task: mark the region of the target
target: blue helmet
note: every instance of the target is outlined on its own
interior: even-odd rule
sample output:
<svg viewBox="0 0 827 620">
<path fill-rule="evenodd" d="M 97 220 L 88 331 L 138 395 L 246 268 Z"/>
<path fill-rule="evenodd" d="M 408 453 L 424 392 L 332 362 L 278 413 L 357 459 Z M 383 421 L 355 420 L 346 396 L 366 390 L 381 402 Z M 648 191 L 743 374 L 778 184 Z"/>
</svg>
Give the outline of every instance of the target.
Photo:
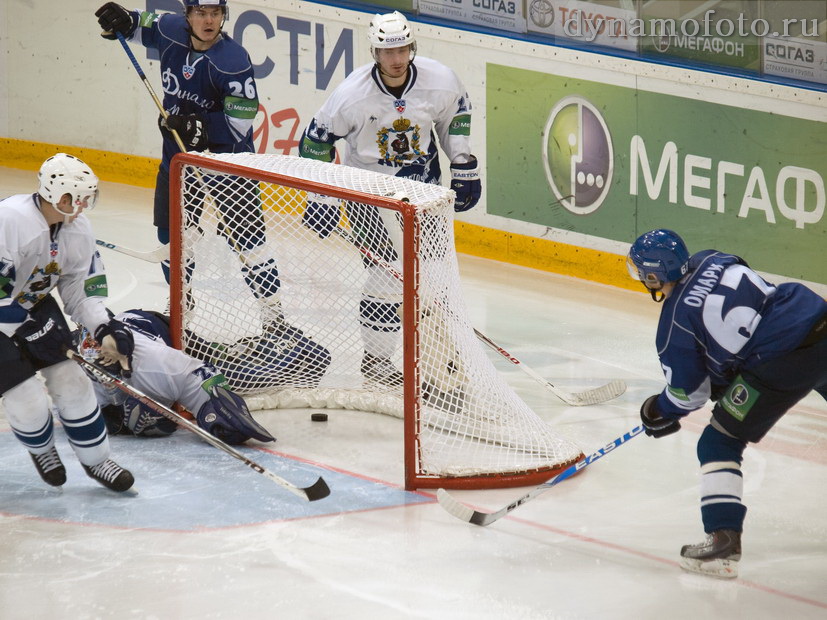
<svg viewBox="0 0 827 620">
<path fill-rule="evenodd" d="M 656 229 L 643 234 L 633 243 L 627 257 L 627 268 L 632 278 L 642 281 L 647 288 L 653 291 L 662 289 L 664 284 L 680 280 L 688 271 L 689 253 L 685 244 L 678 234 L 668 229 Z"/>
</svg>

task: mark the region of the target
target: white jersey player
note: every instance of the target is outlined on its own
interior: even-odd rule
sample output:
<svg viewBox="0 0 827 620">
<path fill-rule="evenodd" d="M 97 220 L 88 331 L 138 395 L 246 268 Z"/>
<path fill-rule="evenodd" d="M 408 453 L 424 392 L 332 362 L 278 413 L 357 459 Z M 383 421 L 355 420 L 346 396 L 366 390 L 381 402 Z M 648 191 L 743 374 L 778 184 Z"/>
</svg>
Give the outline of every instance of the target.
<svg viewBox="0 0 827 620">
<path fill-rule="evenodd" d="M 262 442 L 275 441 L 274 437 L 253 419 L 244 401 L 232 391 L 225 376 L 211 363 L 196 359 L 171 346 L 168 316 L 142 310 L 130 310 L 114 316 L 132 330 L 135 343 L 129 384 L 168 408 L 176 403 L 193 414 L 199 426 L 228 444 L 240 444 L 252 438 Z M 131 434 L 152 437 L 169 435 L 177 429 L 176 424 L 134 398 L 128 396 L 116 388 L 96 383 L 95 390 L 110 432 L 114 434 Z M 82 355 L 92 357 L 97 357 L 97 343 L 81 336 L 79 343 Z"/>
<path fill-rule="evenodd" d="M 54 422 L 49 401 L 50 397 L 73 449 L 88 475 L 111 490 L 124 491 L 133 485 L 133 475 L 109 459 L 110 449 L 106 429 L 89 379 L 76 363 L 66 358 L 66 351 L 71 345 L 71 336 L 62 312 L 50 293 L 56 286 L 65 308 L 74 320 L 88 325 L 101 343 L 104 362 L 128 367 L 133 348 L 132 335 L 122 323 L 110 319 L 105 307 L 107 283 L 90 225 L 82 211 L 94 207 L 98 194 L 98 180 L 89 167 L 73 156 L 60 153 L 44 161 L 39 172 L 39 192 L 12 196 L 0 202 L 0 392 L 8 421 L 16 437 L 29 451 L 42 480 L 55 487 L 66 482 L 66 472 L 55 447 Z M 37 371 L 42 375 L 46 386 L 36 377 Z"/>
<path fill-rule="evenodd" d="M 369 37 L 374 63 L 357 68 L 339 85 L 310 122 L 303 135 L 300 146 L 300 156 L 330 162 L 334 161 L 336 154 L 335 143 L 341 138 L 347 145 L 342 157 L 343 163 L 359 168 L 434 184 L 442 182 L 437 145 L 441 146 L 450 161 L 456 211 L 467 211 L 479 201 L 481 190 L 477 160 L 470 152 L 471 104 L 464 86 L 453 71 L 437 61 L 416 56 L 416 41 L 410 24 L 402 14 L 396 11 L 385 15 L 375 15 L 369 26 Z M 361 370 L 366 379 L 389 385 L 401 384 L 401 374 L 393 368 L 390 358 L 398 343 L 400 320 L 397 312 L 401 299 L 398 283 L 391 282 L 383 267 L 366 262 L 367 276 L 360 308 L 360 320 L 365 351 Z M 394 246 L 395 231 L 388 232 L 374 207 L 346 203 L 345 208 L 356 238 L 361 239 L 373 255 L 391 264 L 398 260 L 400 249 Z M 304 224 L 324 238 L 332 232 L 339 221 L 339 208 L 315 199 L 311 194 L 303 219 Z"/>
</svg>

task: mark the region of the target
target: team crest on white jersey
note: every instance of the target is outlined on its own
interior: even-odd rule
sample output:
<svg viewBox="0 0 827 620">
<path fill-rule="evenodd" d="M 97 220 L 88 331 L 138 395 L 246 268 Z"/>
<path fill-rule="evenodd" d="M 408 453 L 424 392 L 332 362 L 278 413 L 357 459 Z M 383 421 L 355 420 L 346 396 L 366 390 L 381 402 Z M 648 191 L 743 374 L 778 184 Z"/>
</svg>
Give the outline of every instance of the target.
<svg viewBox="0 0 827 620">
<path fill-rule="evenodd" d="M 402 165 L 424 155 L 420 145 L 421 131 L 419 124 L 412 124 L 410 120 L 400 117 L 393 122 L 392 128 L 384 127 L 377 132 L 377 144 L 381 158 L 386 162 L 396 165 Z"/>
<path fill-rule="evenodd" d="M 403 99 L 396 99 L 394 102 L 394 106 L 396 110 L 399 114 L 401 114 L 405 111 L 406 107 L 406 101 Z"/>
</svg>

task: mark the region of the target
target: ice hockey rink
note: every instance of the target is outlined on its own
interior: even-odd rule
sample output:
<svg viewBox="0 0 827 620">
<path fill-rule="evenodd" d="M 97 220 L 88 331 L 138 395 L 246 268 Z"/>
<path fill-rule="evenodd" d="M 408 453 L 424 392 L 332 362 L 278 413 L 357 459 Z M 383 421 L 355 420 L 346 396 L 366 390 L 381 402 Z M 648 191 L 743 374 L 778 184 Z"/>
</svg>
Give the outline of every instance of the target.
<svg viewBox="0 0 827 620">
<path fill-rule="evenodd" d="M 431 491 L 407 492 L 403 487 L 402 421 L 377 414 L 333 410 L 327 422 L 311 422 L 309 409 L 255 412 L 256 418 L 278 438 L 276 445 L 241 448 L 244 453 L 279 475 L 304 485 L 323 475 L 333 492 L 327 499 L 306 503 L 183 429 L 165 439 L 112 438 L 113 457 L 135 474 L 137 493 L 118 495 L 99 486 L 84 475 L 59 429 L 58 448 L 68 469 L 68 483 L 56 490 L 41 482 L 27 454 L 0 417 L 0 619 L 270 619 L 463 619 L 708 618 L 827 618 L 827 403 L 813 393 L 780 421 L 761 444 L 748 448 L 743 466 L 748 511 L 739 579 L 725 582 L 680 571 L 677 561 L 680 545 L 702 541 L 695 445 L 709 415 L 708 408 L 688 416 L 680 433 L 657 440 L 641 435 L 488 527 L 469 526 L 442 510 Z M 474 326 L 557 386 L 575 392 L 621 378 L 629 385 L 625 395 L 599 406 L 570 407 L 492 351 L 491 359 L 518 393 L 547 422 L 590 454 L 638 424 L 639 403 L 663 387 L 653 343 L 659 308 L 645 294 L 460 255 L 463 291 Z M 144 251 L 157 247 L 151 222 L 152 190 L 102 182 L 100 204 L 90 215 L 98 238 Z M 110 307 L 115 311 L 138 307 L 163 310 L 167 292 L 158 266 L 101 248 L 109 277 Z M 459 499 L 487 512 L 500 509 L 531 488 L 452 492 Z M 0 168 L 0 196 L 36 191 L 35 172 Z"/>
</svg>

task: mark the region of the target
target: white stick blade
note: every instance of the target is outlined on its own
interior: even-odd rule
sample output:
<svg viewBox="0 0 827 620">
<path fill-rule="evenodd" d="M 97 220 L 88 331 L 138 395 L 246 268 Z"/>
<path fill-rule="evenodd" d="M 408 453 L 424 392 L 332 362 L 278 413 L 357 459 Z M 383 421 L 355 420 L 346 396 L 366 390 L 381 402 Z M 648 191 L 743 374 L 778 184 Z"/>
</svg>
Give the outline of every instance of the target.
<svg viewBox="0 0 827 620">
<path fill-rule="evenodd" d="M 437 490 L 437 498 L 441 507 L 453 516 L 459 519 L 470 523 L 475 513 L 473 509 L 459 502 L 455 499 L 444 489 L 441 488 Z"/>
<path fill-rule="evenodd" d="M 625 392 L 627 385 L 622 381 L 618 380 L 614 380 L 609 383 L 594 389 L 568 394 L 560 394 L 558 389 L 558 395 L 566 402 L 571 405 L 578 406 L 584 406 L 598 404 L 611 400 L 619 396 Z"/>
</svg>

